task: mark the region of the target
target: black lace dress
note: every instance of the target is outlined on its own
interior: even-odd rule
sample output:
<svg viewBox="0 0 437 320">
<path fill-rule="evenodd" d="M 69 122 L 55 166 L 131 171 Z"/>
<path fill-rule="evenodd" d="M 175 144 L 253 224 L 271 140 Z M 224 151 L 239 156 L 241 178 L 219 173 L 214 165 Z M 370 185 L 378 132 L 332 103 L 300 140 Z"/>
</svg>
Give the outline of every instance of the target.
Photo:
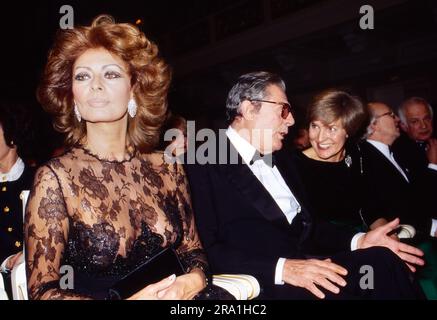
<svg viewBox="0 0 437 320">
<path fill-rule="evenodd" d="M 174 246 L 187 272 L 196 267 L 208 272 L 206 258 L 201 246 L 195 226 L 185 175 L 181 166 L 177 164 L 167 164 L 162 153 L 142 154 L 134 151 L 128 160 L 119 162 L 100 159 L 82 147 L 75 147 L 62 156 L 51 160 L 37 171 L 33 188 L 29 198 L 25 221 L 27 270 L 29 295 L 31 299 L 105 299 L 109 289 L 116 281 L 165 247 Z M 62 286 L 63 266 L 72 266 L 74 273 L 74 288 Z"/>
</svg>

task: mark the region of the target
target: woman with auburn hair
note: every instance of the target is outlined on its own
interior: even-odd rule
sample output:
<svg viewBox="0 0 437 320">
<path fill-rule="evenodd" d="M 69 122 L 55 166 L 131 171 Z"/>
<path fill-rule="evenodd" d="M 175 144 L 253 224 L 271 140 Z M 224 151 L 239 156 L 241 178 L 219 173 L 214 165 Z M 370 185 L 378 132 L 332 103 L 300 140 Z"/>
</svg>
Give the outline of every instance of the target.
<svg viewBox="0 0 437 320">
<path fill-rule="evenodd" d="M 158 47 L 132 24 L 114 23 L 112 17 L 104 15 L 95 18 L 91 25 L 70 30 L 60 30 L 50 54 L 38 92 L 39 103 L 54 117 L 54 128 L 66 134 L 66 143 L 69 148 L 63 155 L 52 159 L 38 169 L 27 207 L 25 220 L 26 254 L 29 296 L 34 299 L 106 299 L 109 289 L 122 278 L 165 248 L 174 247 L 186 273 L 180 276 L 169 275 L 154 284 L 144 284 L 144 288 L 127 298 L 130 299 L 191 299 L 216 292 L 208 284 L 208 266 L 195 226 L 185 175 L 180 165 L 165 163 L 163 153 L 152 152 L 159 139 L 159 129 L 165 117 L 171 73 L 169 67 L 158 55 Z M 63 265 L 74 267 L 74 286 L 60 286 Z"/>
</svg>

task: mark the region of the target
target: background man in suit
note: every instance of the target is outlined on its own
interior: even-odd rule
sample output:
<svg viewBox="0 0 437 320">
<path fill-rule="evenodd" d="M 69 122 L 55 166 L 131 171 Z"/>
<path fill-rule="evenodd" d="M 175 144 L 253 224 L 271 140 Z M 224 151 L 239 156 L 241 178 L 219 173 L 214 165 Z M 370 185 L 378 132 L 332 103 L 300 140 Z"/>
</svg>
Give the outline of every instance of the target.
<svg viewBox="0 0 437 320">
<path fill-rule="evenodd" d="M 230 125 L 226 132 L 225 142 L 228 147 L 228 162 L 219 161 L 202 165 L 188 166 L 188 174 L 199 232 L 213 272 L 245 273 L 254 275 L 260 282 L 262 289 L 261 298 L 291 299 L 324 298 L 413 298 L 417 294 L 410 280 L 408 269 L 392 251 L 410 264 L 410 268 L 414 269 L 413 264 L 423 264 L 421 251 L 393 240 L 386 235 L 398 225 L 398 219 L 367 234 L 357 234 L 326 223 L 315 221 L 305 197 L 297 172 L 289 159 L 279 157 L 277 163 L 271 153 L 281 149 L 283 140 L 294 121 L 285 91 L 285 84 L 279 76 L 265 72 L 256 72 L 241 76 L 229 93 L 227 101 L 227 113 Z M 360 287 L 360 268 L 364 265 L 370 265 L 374 270 L 374 289 L 370 290 Z M 328 253 L 345 252 L 324 257 L 310 258 L 314 243 L 325 248 Z M 237 163 L 229 162 L 236 155 Z M 355 249 L 374 247 L 366 250 Z M 382 246 L 387 248 L 377 248 L 373 246 Z"/>
<path fill-rule="evenodd" d="M 367 130 L 367 140 L 360 145 L 362 160 L 363 182 L 367 200 L 364 214 L 368 223 L 376 226 L 385 224 L 389 220 L 399 216 L 403 223 L 411 224 L 425 235 L 436 236 L 437 221 L 432 219 L 433 214 L 436 215 L 435 204 L 433 213 L 432 201 L 426 196 L 426 186 L 422 186 L 422 181 L 410 174 L 409 168 L 403 166 L 392 152 L 391 147 L 400 134 L 399 119 L 390 107 L 382 103 L 376 102 L 368 104 L 369 113 L 372 117 Z"/>
<path fill-rule="evenodd" d="M 405 134 L 393 144 L 395 152 L 399 152 L 401 157 L 409 161 L 409 166 L 415 166 L 428 167 L 437 171 L 437 139 L 433 138 L 433 110 L 431 106 L 425 99 L 418 97 L 413 97 L 404 101 L 400 106 L 398 112 L 401 121 L 400 126 Z"/>
<path fill-rule="evenodd" d="M 399 163 L 403 166 L 409 168 L 409 174 L 417 180 L 421 181 L 421 184 L 428 186 L 428 193 L 427 197 L 435 198 L 437 195 L 437 140 L 433 136 L 433 110 L 431 106 L 425 99 L 418 97 L 413 97 L 404 101 L 399 107 L 398 114 L 401 121 L 400 124 L 402 131 L 400 136 L 393 144 L 393 151 Z"/>
</svg>

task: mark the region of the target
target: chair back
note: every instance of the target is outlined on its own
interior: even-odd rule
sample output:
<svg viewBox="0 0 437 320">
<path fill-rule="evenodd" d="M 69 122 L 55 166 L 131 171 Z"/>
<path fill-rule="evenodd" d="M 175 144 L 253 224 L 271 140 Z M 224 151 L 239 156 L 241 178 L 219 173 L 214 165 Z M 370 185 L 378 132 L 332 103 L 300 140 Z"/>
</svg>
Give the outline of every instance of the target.
<svg viewBox="0 0 437 320">
<path fill-rule="evenodd" d="M 25 263 L 23 260 L 22 262 L 15 266 L 12 271 L 11 276 L 11 282 L 13 299 L 16 300 L 28 300 L 27 285 L 26 272 Z"/>
</svg>

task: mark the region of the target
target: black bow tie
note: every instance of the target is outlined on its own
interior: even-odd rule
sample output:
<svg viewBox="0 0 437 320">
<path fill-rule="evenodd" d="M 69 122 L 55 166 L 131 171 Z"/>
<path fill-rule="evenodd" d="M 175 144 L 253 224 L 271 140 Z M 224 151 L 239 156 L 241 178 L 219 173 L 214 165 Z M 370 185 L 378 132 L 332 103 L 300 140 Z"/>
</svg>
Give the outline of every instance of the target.
<svg viewBox="0 0 437 320">
<path fill-rule="evenodd" d="M 388 149 L 390 154 L 393 154 L 393 149 L 391 145 L 388 145 Z"/>
<path fill-rule="evenodd" d="M 264 155 L 262 154 L 258 151 L 256 151 L 254 155 L 249 164 L 252 165 L 256 162 L 254 161 L 260 160 L 264 161 L 265 164 L 272 168 L 275 166 L 275 158 L 272 153 Z"/>
</svg>

